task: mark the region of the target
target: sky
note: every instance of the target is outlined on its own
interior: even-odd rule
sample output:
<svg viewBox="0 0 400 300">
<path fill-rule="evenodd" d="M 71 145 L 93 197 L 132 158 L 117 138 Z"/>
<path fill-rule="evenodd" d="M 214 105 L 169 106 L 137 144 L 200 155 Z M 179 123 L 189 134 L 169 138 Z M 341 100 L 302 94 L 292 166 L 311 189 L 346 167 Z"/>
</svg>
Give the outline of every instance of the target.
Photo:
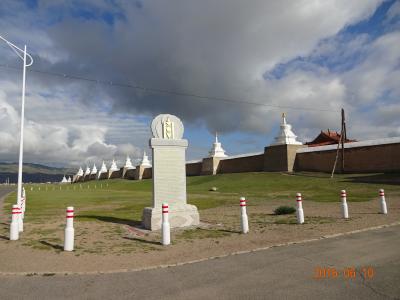
<svg viewBox="0 0 400 300">
<path fill-rule="evenodd" d="M 128 154 L 135 160 L 140 159 L 144 150 L 149 152 L 150 122 L 159 113 L 174 114 L 182 120 L 185 127 L 184 137 L 189 141 L 187 160 L 207 157 L 216 131 L 228 155 L 259 152 L 272 143 L 279 130 L 280 116 L 284 111 L 299 141 L 311 141 L 322 129 L 340 130 L 340 109 L 345 108 L 348 137 L 360 140 L 400 136 L 400 1 L 362 0 L 336 0 L 328 1 L 306 0 L 280 1 L 202 0 L 138 1 L 118 0 L 25 0 L 1 0 L 0 5 L 0 35 L 22 48 L 25 43 L 34 61 L 27 74 L 27 81 L 24 161 L 57 166 L 76 166 L 116 159 L 121 166 Z M 6 44 L 0 45 L 0 161 L 18 162 L 22 75 L 22 62 Z M 153 89 L 170 91 L 178 94 L 157 92 Z M 194 94 L 202 97 L 190 97 L 186 94 Z"/>
</svg>

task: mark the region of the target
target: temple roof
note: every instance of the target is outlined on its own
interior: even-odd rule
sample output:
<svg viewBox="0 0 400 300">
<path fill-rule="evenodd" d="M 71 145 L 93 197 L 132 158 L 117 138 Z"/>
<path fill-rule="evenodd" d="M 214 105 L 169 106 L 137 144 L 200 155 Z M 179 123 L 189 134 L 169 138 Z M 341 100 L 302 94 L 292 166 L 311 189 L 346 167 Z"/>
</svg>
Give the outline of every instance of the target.
<svg viewBox="0 0 400 300">
<path fill-rule="evenodd" d="M 338 144 L 341 138 L 341 134 L 336 131 L 331 131 L 329 128 L 327 131 L 321 131 L 320 133 L 313 141 L 305 143 L 310 147 L 320 146 L 327 145 Z M 349 139 L 345 138 L 345 143 L 355 142 L 358 140 Z"/>
</svg>

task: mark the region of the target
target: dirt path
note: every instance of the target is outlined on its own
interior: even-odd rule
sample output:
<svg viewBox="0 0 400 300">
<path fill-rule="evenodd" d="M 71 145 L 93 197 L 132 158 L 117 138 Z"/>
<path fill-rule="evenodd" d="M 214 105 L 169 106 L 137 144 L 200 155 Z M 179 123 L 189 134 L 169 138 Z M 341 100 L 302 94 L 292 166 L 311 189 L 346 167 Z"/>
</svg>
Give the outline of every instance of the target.
<svg viewBox="0 0 400 300">
<path fill-rule="evenodd" d="M 257 206 L 248 206 L 250 233 L 245 235 L 239 233 L 240 223 L 240 214 L 237 206 L 220 207 L 200 211 L 202 224 L 200 228 L 172 230 L 172 245 L 164 247 L 160 244 L 160 232 L 146 232 L 125 224 L 113 223 L 109 220 L 99 221 L 79 221 L 79 217 L 75 223 L 75 251 L 71 253 L 62 251 L 63 242 L 64 220 L 50 219 L 46 224 L 26 223 L 20 241 L 8 241 L 8 225 L 0 228 L 0 273 L 53 273 L 112 272 L 176 264 L 196 260 L 202 260 L 211 257 L 228 255 L 232 253 L 279 245 L 313 239 L 319 239 L 325 236 L 391 224 L 400 222 L 400 198 L 387 198 L 389 215 L 379 214 L 379 204 L 377 199 L 366 202 L 349 203 L 350 220 L 341 219 L 339 202 L 331 203 L 303 202 L 306 223 L 298 226 L 294 215 L 276 216 L 271 213 L 279 205 L 294 204 L 283 200 L 269 201 Z"/>
<path fill-rule="evenodd" d="M 3 214 L 3 204 L 4 200 L 8 194 L 15 190 L 15 187 L 0 187 L 0 219 L 2 218 Z M 2 219 L 1 221 L 3 221 Z"/>
</svg>

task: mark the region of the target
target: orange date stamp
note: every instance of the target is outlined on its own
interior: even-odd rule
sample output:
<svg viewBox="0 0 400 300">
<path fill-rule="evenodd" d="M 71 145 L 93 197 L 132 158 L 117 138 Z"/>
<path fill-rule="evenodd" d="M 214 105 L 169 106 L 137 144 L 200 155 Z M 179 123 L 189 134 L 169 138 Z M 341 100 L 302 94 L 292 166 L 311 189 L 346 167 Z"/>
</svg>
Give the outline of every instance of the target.
<svg viewBox="0 0 400 300">
<path fill-rule="evenodd" d="M 375 275 L 375 271 L 373 267 L 363 267 L 359 268 L 351 267 L 346 267 L 342 269 L 338 269 L 334 267 L 315 267 L 314 270 L 313 279 L 334 279 L 338 278 L 351 279 L 356 279 L 358 275 L 365 279 L 373 279 Z"/>
</svg>

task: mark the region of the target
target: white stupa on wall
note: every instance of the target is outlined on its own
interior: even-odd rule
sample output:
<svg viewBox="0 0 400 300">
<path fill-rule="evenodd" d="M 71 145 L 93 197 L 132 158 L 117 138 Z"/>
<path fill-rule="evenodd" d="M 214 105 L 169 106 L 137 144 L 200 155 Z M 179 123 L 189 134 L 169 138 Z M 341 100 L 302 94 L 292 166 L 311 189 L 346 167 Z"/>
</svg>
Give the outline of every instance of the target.
<svg viewBox="0 0 400 300">
<path fill-rule="evenodd" d="M 66 179 L 65 175 L 64 175 L 61 181 L 61 183 L 64 183 L 62 184 L 67 183 L 68 183 L 67 179 Z"/>
<path fill-rule="evenodd" d="M 146 153 L 146 151 L 144 151 L 143 157 L 141 162 L 140 165 L 144 167 L 152 167 L 151 163 L 150 162 Z"/>
<path fill-rule="evenodd" d="M 97 174 L 97 168 L 95 164 L 94 164 L 92 169 L 91 172 L 92 176 L 94 174 Z"/>
<path fill-rule="evenodd" d="M 215 137 L 215 141 L 212 148 L 209 152 L 209 157 L 216 157 L 218 158 L 227 157 L 226 153 L 225 155 L 225 151 L 222 147 L 221 144 L 218 140 L 218 137 L 216 132 Z"/>
<path fill-rule="evenodd" d="M 67 180 L 68 183 L 72 183 L 72 180 L 70 176 L 69 176 Z"/>
<path fill-rule="evenodd" d="M 100 178 L 102 174 L 104 174 L 108 172 L 105 162 L 103 161 L 100 169 L 98 173 L 98 179 Z"/>
<path fill-rule="evenodd" d="M 85 171 L 85 176 L 88 175 L 90 175 L 91 171 L 89 167 L 88 165 Z"/>
<path fill-rule="evenodd" d="M 119 171 L 119 168 L 118 168 L 116 163 L 114 159 L 113 159 L 112 163 L 110 167 L 109 171 L 113 172 L 115 171 Z"/>
<path fill-rule="evenodd" d="M 292 128 L 292 126 L 286 122 L 286 116 L 284 112 L 282 115 L 282 121 L 280 127 L 280 131 L 279 135 L 275 138 L 275 142 L 271 144 L 274 145 L 286 145 L 284 144 L 291 145 L 302 145 L 302 143 L 296 140 L 297 136 L 293 133 Z"/>
<path fill-rule="evenodd" d="M 83 177 L 84 172 L 83 174 L 83 169 L 80 167 L 76 175 L 81 177 L 82 175 Z"/>
<path fill-rule="evenodd" d="M 99 170 L 99 174 L 103 173 L 107 173 L 107 171 L 108 171 L 105 163 L 103 160 L 100 171 Z"/>
<path fill-rule="evenodd" d="M 131 160 L 129 156 L 127 156 L 125 165 L 124 166 L 125 169 L 135 169 L 135 168 L 132 164 Z"/>
</svg>

